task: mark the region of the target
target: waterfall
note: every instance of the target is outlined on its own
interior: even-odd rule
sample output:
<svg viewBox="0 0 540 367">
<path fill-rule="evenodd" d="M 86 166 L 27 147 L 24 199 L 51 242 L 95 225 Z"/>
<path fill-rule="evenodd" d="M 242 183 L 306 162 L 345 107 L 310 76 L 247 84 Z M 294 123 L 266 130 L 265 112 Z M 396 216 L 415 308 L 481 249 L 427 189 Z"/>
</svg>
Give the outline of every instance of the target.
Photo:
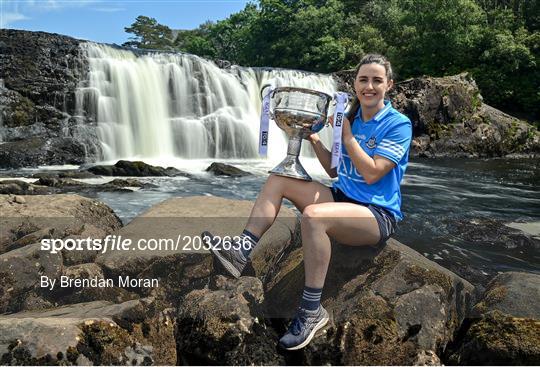
<svg viewBox="0 0 540 367">
<path fill-rule="evenodd" d="M 336 89 L 336 83 L 330 76 L 291 70 L 248 68 L 234 66 L 228 69 L 220 69 L 214 63 L 193 55 L 166 53 L 151 53 L 138 55 L 130 51 L 92 43 L 81 44 L 89 64 L 89 76 L 76 91 L 77 114 L 96 124 L 98 137 L 101 142 L 104 160 L 128 158 L 257 158 L 260 111 L 260 88 L 272 80 L 279 86 L 293 86 L 313 89 L 332 94 Z M 281 130 L 271 122 L 269 146 L 269 156 L 283 157 L 286 150 L 286 138 Z"/>
</svg>

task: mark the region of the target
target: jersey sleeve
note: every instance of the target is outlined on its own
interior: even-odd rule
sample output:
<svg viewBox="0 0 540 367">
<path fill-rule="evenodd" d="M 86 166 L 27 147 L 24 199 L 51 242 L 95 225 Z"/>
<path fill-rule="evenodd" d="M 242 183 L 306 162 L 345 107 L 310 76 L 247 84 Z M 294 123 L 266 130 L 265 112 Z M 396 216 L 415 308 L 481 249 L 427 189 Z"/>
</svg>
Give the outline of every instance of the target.
<svg viewBox="0 0 540 367">
<path fill-rule="evenodd" d="M 374 155 L 378 155 L 386 158 L 397 164 L 398 164 L 404 155 L 408 153 L 412 138 L 412 124 L 408 119 L 398 123 L 388 131 L 380 142 L 375 150 Z"/>
</svg>

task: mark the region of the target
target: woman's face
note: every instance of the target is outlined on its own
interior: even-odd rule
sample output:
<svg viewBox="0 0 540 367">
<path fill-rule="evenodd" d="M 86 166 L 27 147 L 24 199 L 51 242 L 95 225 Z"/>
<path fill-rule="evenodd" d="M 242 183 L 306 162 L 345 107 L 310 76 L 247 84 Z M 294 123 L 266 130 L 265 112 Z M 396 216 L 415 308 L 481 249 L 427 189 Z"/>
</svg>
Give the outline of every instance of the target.
<svg viewBox="0 0 540 367">
<path fill-rule="evenodd" d="M 385 67 L 382 65 L 371 63 L 373 64 L 365 64 L 361 66 L 356 77 L 354 87 L 358 98 L 363 109 L 367 109 L 380 108 L 384 107 L 384 98 L 385 94 L 391 87 L 393 83 L 392 80 L 387 79 Z"/>
</svg>

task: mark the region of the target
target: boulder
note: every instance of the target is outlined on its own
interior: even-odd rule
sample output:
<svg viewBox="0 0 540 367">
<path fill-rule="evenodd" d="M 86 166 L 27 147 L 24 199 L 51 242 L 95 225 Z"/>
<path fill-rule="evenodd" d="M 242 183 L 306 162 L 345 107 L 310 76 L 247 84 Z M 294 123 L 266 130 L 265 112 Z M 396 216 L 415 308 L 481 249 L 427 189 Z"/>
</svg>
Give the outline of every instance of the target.
<svg viewBox="0 0 540 367">
<path fill-rule="evenodd" d="M 540 274 L 517 272 L 510 272 L 500 274 L 492 280 L 481 300 L 474 307 L 472 317 L 465 322 L 460 330 L 459 337 L 447 352 L 449 363 L 454 364 L 479 365 L 540 365 Z"/>
<path fill-rule="evenodd" d="M 383 365 L 396 364 L 411 364 L 433 353 L 440 355 L 459 327 L 473 303 L 474 289 L 471 284 L 395 240 L 390 240 L 382 250 L 335 245 L 323 293 L 322 303 L 333 316 L 333 323 L 326 334 L 316 339 L 300 353 L 298 364 L 352 364 L 356 365 L 375 364 Z M 300 248 L 289 248 L 265 279 L 267 317 L 282 318 L 291 316 L 300 299 L 304 280 L 304 272 Z"/>
<path fill-rule="evenodd" d="M 0 272 L 0 313 L 13 312 L 17 312 L 24 309 L 33 303 L 37 303 L 39 309 L 42 303 L 47 301 L 41 295 L 43 291 L 39 284 L 41 275 L 53 279 L 58 279 L 62 272 L 62 257 L 60 253 L 52 254 L 46 251 L 41 251 L 39 242 L 0 255 L 0 264 L 2 264 Z M 32 292 L 32 296 L 38 298 L 40 301 L 25 302 L 30 292 Z"/>
<path fill-rule="evenodd" d="M 35 137 L 22 140 L 0 143 L 0 168 L 14 168 L 44 165 L 79 164 L 85 163 L 87 157 L 87 153 L 85 145 L 75 138 L 69 137 L 55 137 L 51 138 L 45 137 Z"/>
<path fill-rule="evenodd" d="M 115 233 L 123 239 L 130 239 L 135 243 L 143 239 L 145 245 L 155 246 L 149 240 L 162 240 L 161 249 L 156 243 L 155 248 L 131 251 L 111 251 L 98 255 L 95 261 L 112 277 L 121 274 L 142 277 L 156 277 L 161 279 L 159 292 L 166 293 L 165 297 L 171 300 L 178 296 L 207 283 L 208 277 L 212 272 L 212 262 L 207 250 L 203 248 L 200 236 L 205 229 L 217 236 L 236 236 L 241 233 L 254 203 L 247 201 L 233 200 L 215 197 L 187 197 L 169 199 L 154 206 Z M 247 267 L 246 273 L 259 276 L 266 273 L 271 263 L 284 247 L 296 239 L 298 221 L 295 212 L 282 206 L 279 216 L 253 252 L 251 265 Z"/>
<path fill-rule="evenodd" d="M 213 162 L 210 166 L 206 168 L 205 172 L 210 172 L 217 176 L 224 176 L 239 177 L 251 175 L 251 173 L 242 170 L 238 168 L 231 165 L 225 164 L 223 163 Z"/>
<path fill-rule="evenodd" d="M 94 160 L 101 155 L 101 148 L 95 130 L 95 126 L 81 124 L 80 119 L 71 117 L 80 114 L 76 109 L 76 90 L 88 70 L 87 58 L 81 57 L 80 41 L 70 37 L 42 32 L 34 32 L 6 29 L 0 29 L 0 97 L 2 129 L 0 138 L 4 143 L 0 145 L 0 168 L 34 167 L 39 165 L 76 164 Z"/>
<path fill-rule="evenodd" d="M 186 174 L 172 167 L 164 168 L 150 165 L 140 161 L 133 161 L 119 160 L 114 166 L 98 165 L 87 168 L 88 171 L 96 175 L 109 176 L 131 176 L 135 177 L 156 176 L 186 176 Z"/>
<path fill-rule="evenodd" d="M 2 215 L 0 219 L 0 254 L 13 248 L 13 243 L 32 233 L 45 229 L 54 233 L 55 238 L 61 238 L 69 235 L 81 233 L 85 223 L 99 228 L 108 233 L 121 227 L 121 221 L 108 206 L 97 201 L 76 195 L 58 194 L 60 195 L 38 195 L 24 196 L 25 204 L 16 203 L 12 197 L 7 195 L 0 195 L 0 211 Z M 43 234 L 39 232 L 36 236 L 39 240 Z M 23 243 L 29 243 L 28 238 Z"/>
<path fill-rule="evenodd" d="M 469 74 L 463 73 L 455 76 L 414 78 L 396 83 L 388 95 L 396 109 L 408 116 L 413 124 L 413 141 L 411 147 L 411 156 L 434 157 L 466 157 L 535 156 L 540 154 L 540 133 L 536 127 L 485 104 L 474 80 Z M 337 78 L 339 88 L 354 94 L 354 70 L 346 70 L 332 74 Z"/>
<path fill-rule="evenodd" d="M 473 316 L 479 316 L 491 311 L 498 311 L 511 316 L 521 318 L 530 318 L 540 320 L 540 282 L 540 274 L 517 272 L 506 272 L 495 277 L 488 286 L 480 302 L 475 305 L 473 311 Z"/>
<path fill-rule="evenodd" d="M 18 93 L 28 99 L 28 104 L 38 111 L 28 109 L 31 114 L 19 123 L 32 123 L 36 121 L 49 121 L 56 111 L 61 111 L 65 108 L 67 113 L 71 115 L 75 113 L 75 90 L 82 73 L 86 69 L 85 60 L 80 57 L 79 45 L 82 41 L 66 36 L 42 32 L 34 32 L 6 29 L 1 29 L 0 34 L 0 79 L 4 79 L 5 87 Z M 9 126 L 14 125 L 17 121 L 6 120 L 5 124 Z"/>
<path fill-rule="evenodd" d="M 0 194 L 7 195 L 5 194 L 20 195 L 40 195 L 51 194 L 56 192 L 56 190 L 46 187 L 29 183 L 21 180 L 12 179 L 14 180 L 0 180 Z"/>
<path fill-rule="evenodd" d="M 171 318 L 171 311 L 158 309 L 153 299 L 140 299 L 117 304 L 101 301 L 70 305 L 54 309 L 5 315 L 0 316 L 0 354 L 2 364 L 29 365 L 42 365 L 46 364 L 67 365 L 174 365 L 177 361 L 174 338 L 174 324 Z"/>
<path fill-rule="evenodd" d="M 227 279 L 222 276 L 216 276 L 208 288 L 193 290 L 184 297 L 178 308 L 176 330 L 177 353 L 181 360 L 182 364 L 193 365 L 207 364 L 234 365 L 285 365 L 285 358 L 276 352 L 275 343 L 277 339 L 277 334 L 272 328 L 265 324 L 262 311 L 264 295 L 262 283 L 259 279 L 246 276 L 236 280 Z"/>
<path fill-rule="evenodd" d="M 0 229 L 0 243 L 1 247 L 0 262 L 2 266 L 0 272 L 0 313 L 9 312 L 16 312 L 27 309 L 41 308 L 57 301 L 57 295 L 40 286 L 40 277 L 45 276 L 51 279 L 58 279 L 62 273 L 64 261 L 68 265 L 95 259 L 96 253 L 87 249 L 83 251 L 67 250 L 58 251 L 42 250 L 41 241 L 45 239 L 79 238 L 85 238 L 91 234 L 94 238 L 102 238 L 108 233 L 120 227 L 121 223 L 111 209 L 99 202 L 74 195 L 23 196 L 25 202 L 21 204 L 14 202 L 12 197 L 3 195 L 0 198 L 0 210 L 2 214 Z"/>
<path fill-rule="evenodd" d="M 113 191 L 117 191 L 132 192 L 134 189 L 137 190 L 141 188 L 154 188 L 158 186 L 148 183 L 143 183 L 137 180 L 129 178 L 130 179 L 117 179 L 101 184 L 92 184 L 70 178 L 50 177 L 40 177 L 36 184 L 48 187 L 55 188 L 57 192 L 71 192 L 76 191 L 82 193 L 90 192 Z"/>
<path fill-rule="evenodd" d="M 120 303 L 139 298 L 137 294 L 128 291 L 117 286 L 109 287 L 74 287 L 66 287 L 56 290 L 53 298 L 60 304 L 71 304 L 88 302 L 100 300 L 109 301 L 115 303 Z M 85 263 L 66 267 L 65 266 L 61 275 L 74 279 L 107 279 L 99 265 L 92 263 Z"/>
</svg>

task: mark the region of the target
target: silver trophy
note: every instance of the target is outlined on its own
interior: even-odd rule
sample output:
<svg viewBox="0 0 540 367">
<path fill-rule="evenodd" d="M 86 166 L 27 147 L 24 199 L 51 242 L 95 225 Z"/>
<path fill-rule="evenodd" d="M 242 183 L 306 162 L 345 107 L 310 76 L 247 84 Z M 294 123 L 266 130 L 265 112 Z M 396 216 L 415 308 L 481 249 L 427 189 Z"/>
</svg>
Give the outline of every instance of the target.
<svg viewBox="0 0 540 367">
<path fill-rule="evenodd" d="M 271 93 L 271 101 L 270 116 L 276 123 L 288 136 L 289 140 L 286 158 L 277 166 L 268 173 L 309 181 L 313 180 L 312 179 L 299 161 L 299 156 L 301 149 L 302 140 L 312 134 L 320 131 L 326 124 L 328 110 L 332 97 L 322 92 L 303 88 L 289 87 L 277 87 Z M 266 85 L 261 88 L 261 95 L 268 86 Z"/>
</svg>

